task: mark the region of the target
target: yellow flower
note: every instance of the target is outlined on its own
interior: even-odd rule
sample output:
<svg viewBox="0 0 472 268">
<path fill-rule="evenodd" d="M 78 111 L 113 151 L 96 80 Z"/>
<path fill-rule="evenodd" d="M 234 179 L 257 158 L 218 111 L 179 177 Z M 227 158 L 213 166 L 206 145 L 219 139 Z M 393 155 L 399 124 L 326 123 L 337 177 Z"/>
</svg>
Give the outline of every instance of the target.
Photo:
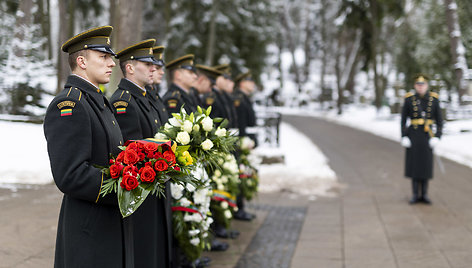
<svg viewBox="0 0 472 268">
<path fill-rule="evenodd" d="M 192 165 L 193 163 L 193 159 L 189 152 L 188 151 L 184 151 L 182 154 L 182 155 L 184 158 L 186 162 L 186 165 Z"/>
</svg>

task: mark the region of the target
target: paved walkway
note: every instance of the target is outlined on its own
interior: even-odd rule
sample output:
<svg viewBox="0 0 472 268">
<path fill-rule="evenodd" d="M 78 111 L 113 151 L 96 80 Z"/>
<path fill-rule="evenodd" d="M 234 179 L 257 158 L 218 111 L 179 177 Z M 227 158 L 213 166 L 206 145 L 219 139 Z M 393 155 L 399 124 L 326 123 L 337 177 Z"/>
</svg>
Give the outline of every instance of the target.
<svg viewBox="0 0 472 268">
<path fill-rule="evenodd" d="M 310 202 L 296 251 L 292 260 L 292 267 L 334 267 L 358 268 L 378 267 L 425 268 L 472 267 L 472 169 L 442 159 L 447 173 L 441 175 L 436 167 L 435 179 L 431 182 L 430 197 L 434 203 L 432 206 L 420 205 L 410 206 L 407 202 L 410 196 L 410 181 L 403 178 L 403 164 L 404 150 L 396 143 L 366 133 L 312 118 L 292 117 L 287 116 L 283 119 L 298 128 L 313 140 L 330 160 L 330 166 L 336 173 L 339 179 L 346 187 L 338 198 L 320 199 Z"/>
<path fill-rule="evenodd" d="M 440 174 L 438 168 L 431 187 L 432 206 L 420 205 L 410 206 L 407 202 L 410 196 L 410 182 L 402 177 L 404 150 L 396 143 L 366 133 L 312 118 L 285 116 L 284 120 L 298 128 L 313 140 L 330 160 L 330 165 L 344 186 L 335 198 L 320 198 L 311 202 L 305 197 L 287 193 L 260 194 L 248 207 L 259 216 L 251 223 L 234 221 L 234 228 L 242 232 L 240 238 L 229 241 L 231 249 L 224 253 L 205 253 L 213 258 L 212 266 L 221 268 L 242 267 L 347 268 L 391 267 L 400 268 L 449 268 L 472 267 L 472 169 L 444 160 L 446 174 Z M 0 188 L 0 267 L 52 267 L 55 238 L 61 195 L 54 185 L 46 185 L 13 191 Z"/>
</svg>

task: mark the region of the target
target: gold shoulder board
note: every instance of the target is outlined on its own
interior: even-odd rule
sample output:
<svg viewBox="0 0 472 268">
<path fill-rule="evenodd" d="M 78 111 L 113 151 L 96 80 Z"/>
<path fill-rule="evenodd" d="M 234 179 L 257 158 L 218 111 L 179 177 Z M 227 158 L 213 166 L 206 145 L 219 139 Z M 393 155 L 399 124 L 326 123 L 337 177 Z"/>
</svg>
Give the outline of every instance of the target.
<svg viewBox="0 0 472 268">
<path fill-rule="evenodd" d="M 410 97 L 414 95 L 414 93 L 410 92 L 409 92 L 405 94 L 404 98 L 406 98 Z"/>
</svg>

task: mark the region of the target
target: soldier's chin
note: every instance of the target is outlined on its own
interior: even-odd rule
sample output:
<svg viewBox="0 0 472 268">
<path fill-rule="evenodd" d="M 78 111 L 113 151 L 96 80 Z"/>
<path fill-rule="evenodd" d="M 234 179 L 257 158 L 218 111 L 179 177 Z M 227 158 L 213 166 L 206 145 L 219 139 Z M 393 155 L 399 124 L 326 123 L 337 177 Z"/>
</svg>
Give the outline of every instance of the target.
<svg viewBox="0 0 472 268">
<path fill-rule="evenodd" d="M 101 84 L 106 84 L 110 82 L 110 77 L 108 74 L 107 76 L 101 79 L 102 80 L 98 82 Z"/>
</svg>

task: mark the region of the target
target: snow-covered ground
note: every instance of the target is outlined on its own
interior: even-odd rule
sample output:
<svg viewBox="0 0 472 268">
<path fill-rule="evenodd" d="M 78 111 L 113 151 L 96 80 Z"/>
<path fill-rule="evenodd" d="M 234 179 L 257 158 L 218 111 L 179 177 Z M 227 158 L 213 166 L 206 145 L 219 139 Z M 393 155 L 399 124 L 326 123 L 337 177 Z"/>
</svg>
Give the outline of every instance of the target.
<svg viewBox="0 0 472 268">
<path fill-rule="evenodd" d="M 259 189 L 260 192 L 273 192 L 286 191 L 297 194 L 308 195 L 312 200 L 318 196 L 330 196 L 334 194 L 329 190 L 339 186 L 337 182 L 335 172 L 329 167 L 328 160 L 316 145 L 314 144 L 303 134 L 290 125 L 285 123 L 281 123 L 280 130 L 280 148 L 269 148 L 262 146 L 255 149 L 255 155 L 276 156 L 284 156 L 285 163 L 261 165 L 259 167 L 260 184 Z"/>
<path fill-rule="evenodd" d="M 0 186 L 7 184 L 17 183 L 24 184 L 44 184 L 52 182 L 52 178 L 47 151 L 46 141 L 44 137 L 42 125 L 40 124 L 17 123 L 0 121 L 0 138 L 3 142 L 0 158 L 1 163 L 0 168 Z"/>
</svg>

